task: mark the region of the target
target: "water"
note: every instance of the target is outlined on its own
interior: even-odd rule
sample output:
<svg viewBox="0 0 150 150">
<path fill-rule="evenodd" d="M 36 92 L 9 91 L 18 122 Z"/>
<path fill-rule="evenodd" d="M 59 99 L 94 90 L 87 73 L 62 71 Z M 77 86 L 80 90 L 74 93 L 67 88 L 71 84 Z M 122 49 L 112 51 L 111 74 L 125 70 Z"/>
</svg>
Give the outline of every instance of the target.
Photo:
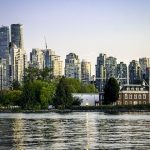
<svg viewBox="0 0 150 150">
<path fill-rule="evenodd" d="M 59 149 L 63 149 L 67 150 L 74 149 L 84 149 L 88 150 L 99 149 L 141 149 L 145 150 L 150 149 L 150 114 L 143 114 L 137 113 L 133 114 L 110 115 L 96 112 L 76 112 L 72 113 L 61 114 L 53 113 L 31 113 L 27 114 L 19 113 L 14 114 L 4 113 L 0 113 L 0 149 L 5 150 L 22 150 L 26 149 L 32 150 L 36 149 L 41 150 L 53 149 L 51 150 Z"/>
</svg>

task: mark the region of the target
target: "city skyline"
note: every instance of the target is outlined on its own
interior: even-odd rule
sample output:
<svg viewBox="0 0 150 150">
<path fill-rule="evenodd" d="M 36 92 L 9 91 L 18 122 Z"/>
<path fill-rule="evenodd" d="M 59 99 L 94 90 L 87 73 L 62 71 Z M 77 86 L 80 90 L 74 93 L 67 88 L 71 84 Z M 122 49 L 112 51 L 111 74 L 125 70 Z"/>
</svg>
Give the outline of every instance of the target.
<svg viewBox="0 0 150 150">
<path fill-rule="evenodd" d="M 92 1 L 88 0 L 77 1 L 73 0 L 68 1 L 66 0 L 54 0 L 56 1 L 48 0 L 43 1 L 39 0 L 28 1 L 30 0 L 22 1 L 16 0 L 12 1 L 4 0 L 6 1 L 1 1 L 0 10 L 1 25 L 8 26 L 14 23 L 20 23 L 24 25 L 24 46 L 26 51 L 29 57 L 29 52 L 31 52 L 32 48 L 39 48 L 44 49 L 45 47 L 44 35 L 45 37 L 49 48 L 55 50 L 57 54 L 61 56 L 62 60 L 65 60 L 66 55 L 73 52 L 79 55 L 80 60 L 86 59 L 92 63 L 92 74 L 95 73 L 95 69 L 96 59 L 99 53 L 105 53 L 109 55 L 117 58 L 118 62 L 122 61 L 128 64 L 131 60 L 150 56 L 149 47 L 150 40 L 149 38 L 150 32 L 149 28 L 150 24 L 149 18 L 150 12 L 149 8 L 150 4 L 150 1 L 146 0 L 134 0 L 130 1 L 128 0 L 124 1 L 114 0 L 112 1 L 108 0 L 102 1 L 96 0 Z"/>
</svg>

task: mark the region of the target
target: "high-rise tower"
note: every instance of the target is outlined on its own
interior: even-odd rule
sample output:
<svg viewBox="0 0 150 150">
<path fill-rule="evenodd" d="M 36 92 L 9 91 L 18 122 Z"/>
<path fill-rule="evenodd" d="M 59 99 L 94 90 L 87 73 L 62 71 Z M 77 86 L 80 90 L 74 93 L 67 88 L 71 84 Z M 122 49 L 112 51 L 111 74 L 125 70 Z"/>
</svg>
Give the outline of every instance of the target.
<svg viewBox="0 0 150 150">
<path fill-rule="evenodd" d="M 23 51 L 24 47 L 23 34 L 23 25 L 21 24 L 11 24 L 11 41 L 13 45 L 14 43 L 17 47 L 18 48 L 22 49 Z"/>
<path fill-rule="evenodd" d="M 3 27 L 0 27 L 0 57 L 4 59 L 6 59 L 8 57 L 9 49 L 10 36 L 9 31 L 9 27 L 5 26 L 1 26 Z"/>
</svg>

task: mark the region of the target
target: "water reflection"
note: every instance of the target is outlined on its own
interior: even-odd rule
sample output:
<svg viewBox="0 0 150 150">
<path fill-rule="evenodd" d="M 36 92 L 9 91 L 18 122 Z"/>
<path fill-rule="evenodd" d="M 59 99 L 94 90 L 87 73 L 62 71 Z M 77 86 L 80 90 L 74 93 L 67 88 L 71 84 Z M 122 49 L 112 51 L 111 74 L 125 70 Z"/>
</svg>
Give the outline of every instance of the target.
<svg viewBox="0 0 150 150">
<path fill-rule="evenodd" d="M 34 114 L 0 114 L 0 149 L 13 149 L 17 150 L 24 149 L 53 149 L 84 149 L 88 150 L 95 149 L 149 149 L 150 145 L 150 119 L 149 114 L 134 114 L 112 115 L 107 115 L 98 113 L 90 112 L 85 112 L 79 113 L 75 112 L 77 113 L 59 114 L 52 113 Z"/>
</svg>

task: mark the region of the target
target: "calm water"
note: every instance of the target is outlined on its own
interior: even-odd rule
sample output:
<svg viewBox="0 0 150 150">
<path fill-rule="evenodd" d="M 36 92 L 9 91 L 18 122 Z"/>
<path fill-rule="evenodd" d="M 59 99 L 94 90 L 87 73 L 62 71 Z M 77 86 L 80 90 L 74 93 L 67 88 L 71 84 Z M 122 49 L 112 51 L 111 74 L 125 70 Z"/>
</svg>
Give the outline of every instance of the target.
<svg viewBox="0 0 150 150">
<path fill-rule="evenodd" d="M 37 149 L 42 150 L 53 149 L 51 150 L 60 149 L 88 149 L 137 149 L 141 149 L 145 150 L 150 149 L 150 114 L 143 114 L 137 113 L 133 114 L 107 115 L 102 113 L 94 112 L 76 112 L 74 113 L 63 114 L 51 113 L 29 114 L 18 113 L 14 114 L 0 113 L 0 149 L 5 150 L 16 150 L 28 149 L 32 150 Z"/>
</svg>

